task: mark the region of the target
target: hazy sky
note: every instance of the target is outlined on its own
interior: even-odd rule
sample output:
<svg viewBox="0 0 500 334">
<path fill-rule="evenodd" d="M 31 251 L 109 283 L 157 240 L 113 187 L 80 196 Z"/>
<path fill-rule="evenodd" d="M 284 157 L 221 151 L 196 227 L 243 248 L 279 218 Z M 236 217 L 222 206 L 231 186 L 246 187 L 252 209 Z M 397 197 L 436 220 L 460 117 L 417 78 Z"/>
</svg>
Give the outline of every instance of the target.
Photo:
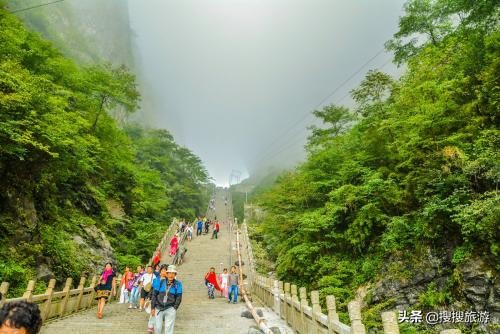
<svg viewBox="0 0 500 334">
<path fill-rule="evenodd" d="M 325 98 L 383 48 L 383 44 L 397 29 L 398 18 L 402 13 L 403 0 L 166 0 L 129 0 L 132 27 L 136 34 L 139 63 L 147 89 L 145 99 L 151 99 L 144 110 L 150 124 L 170 131 L 179 143 L 188 147 L 201 157 L 217 184 L 227 184 L 232 170 L 239 170 L 245 175 L 264 165 L 278 162 L 287 166 L 303 157 L 302 148 L 307 134 L 306 127 L 314 122 L 310 112 Z M 390 55 L 381 53 L 362 71 L 323 103 L 349 103 L 349 98 L 342 99 L 362 78 L 369 68 L 379 68 L 390 73 L 394 72 Z"/>
</svg>

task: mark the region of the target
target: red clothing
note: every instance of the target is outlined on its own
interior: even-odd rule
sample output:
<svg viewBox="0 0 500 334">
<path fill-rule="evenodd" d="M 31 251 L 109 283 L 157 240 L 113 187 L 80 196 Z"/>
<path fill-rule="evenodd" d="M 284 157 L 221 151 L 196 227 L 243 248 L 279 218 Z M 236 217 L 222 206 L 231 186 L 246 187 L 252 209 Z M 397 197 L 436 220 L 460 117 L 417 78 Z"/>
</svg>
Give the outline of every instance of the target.
<svg viewBox="0 0 500 334">
<path fill-rule="evenodd" d="M 128 282 L 129 280 L 133 279 L 133 273 L 130 271 L 126 272 L 124 272 L 124 273 L 121 280 L 120 286 L 121 286 L 125 285 L 127 288 Z"/>
<path fill-rule="evenodd" d="M 218 222 L 215 224 L 215 229 L 218 233 L 219 231 L 220 226 Z"/>
<path fill-rule="evenodd" d="M 175 255 L 177 251 L 178 247 L 178 239 L 176 235 L 174 235 L 170 242 L 170 255 Z"/>
<path fill-rule="evenodd" d="M 215 288 L 220 291 L 222 290 L 218 283 L 216 274 L 213 272 L 208 272 L 207 274 L 206 272 L 205 279 L 206 281 L 214 285 Z"/>
<path fill-rule="evenodd" d="M 161 259 L 160 252 L 157 252 L 154 257 L 153 260 L 153 267 L 154 267 L 159 263 Z"/>
</svg>

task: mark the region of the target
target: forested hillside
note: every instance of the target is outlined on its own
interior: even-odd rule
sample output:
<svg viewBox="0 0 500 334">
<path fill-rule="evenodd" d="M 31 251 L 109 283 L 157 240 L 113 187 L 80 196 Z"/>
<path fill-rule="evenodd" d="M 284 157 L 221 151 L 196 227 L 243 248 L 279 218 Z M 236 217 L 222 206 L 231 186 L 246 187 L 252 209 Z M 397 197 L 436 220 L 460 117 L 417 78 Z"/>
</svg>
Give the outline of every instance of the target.
<svg viewBox="0 0 500 334">
<path fill-rule="evenodd" d="M 377 333 L 381 309 L 411 310 L 473 310 L 490 312 L 490 326 L 464 325 L 464 333 L 497 331 L 500 318 L 499 244 L 500 236 L 500 130 L 500 39 L 498 2 L 486 0 L 468 1 L 412 0 L 407 3 L 397 31 L 387 46 L 395 55 L 395 62 L 406 67 L 404 75 L 398 80 L 378 71 L 370 71 L 359 87 L 351 92 L 357 106 L 350 108 L 332 104 L 314 112 L 325 126 L 313 128 L 307 144 L 308 159 L 294 170 L 281 175 L 275 185 L 258 199 L 267 216 L 260 221 L 253 222 L 251 228 L 258 252 L 275 260 L 276 268 L 260 268 L 266 272 L 274 269 L 280 279 L 336 296 L 346 321 L 346 303 L 355 298 L 363 302 L 363 317 L 368 327 Z M 406 326 L 404 333 L 436 333 L 436 327 Z"/>
<path fill-rule="evenodd" d="M 136 124 L 117 122 L 110 112 L 118 109 L 127 114 L 134 114 L 140 99 L 135 77 L 126 67 L 117 64 L 75 62 L 38 34 L 27 29 L 17 17 L 9 13 L 2 4 L 0 8 L 0 260 L 0 281 L 11 282 L 10 294 L 15 295 L 25 288 L 25 281 L 38 277 L 37 289 L 41 290 L 48 279 L 54 277 L 60 282 L 70 276 L 76 279 L 84 272 L 93 272 L 107 260 L 112 260 L 119 265 L 135 265 L 148 260 L 172 217 L 191 217 L 204 209 L 207 199 L 208 175 L 200 159 L 188 150 L 176 144 L 172 136 L 165 130 L 146 129 Z"/>
</svg>

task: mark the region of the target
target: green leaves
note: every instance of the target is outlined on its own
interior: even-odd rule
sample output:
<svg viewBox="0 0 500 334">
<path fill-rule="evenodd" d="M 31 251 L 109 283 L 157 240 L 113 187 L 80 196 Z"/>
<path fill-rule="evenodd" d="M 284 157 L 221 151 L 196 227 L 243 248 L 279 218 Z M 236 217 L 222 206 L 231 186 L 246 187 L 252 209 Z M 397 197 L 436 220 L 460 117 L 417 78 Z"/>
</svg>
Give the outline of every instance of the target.
<svg viewBox="0 0 500 334">
<path fill-rule="evenodd" d="M 453 220 L 461 226 L 461 233 L 466 240 L 474 244 L 480 245 L 480 249 L 484 247 L 486 252 L 496 256 L 500 255 L 500 246 L 499 242 L 500 238 L 498 224 L 499 226 L 500 208 L 500 193 L 497 191 L 483 193 L 479 198 L 459 207 L 460 211 L 453 215 Z"/>
<path fill-rule="evenodd" d="M 317 117 L 320 118 L 327 128 L 320 128 L 313 126 L 309 127 L 312 133 L 308 140 L 308 150 L 313 151 L 318 148 L 322 148 L 331 143 L 334 138 L 342 134 L 347 130 L 354 120 L 355 118 L 350 112 L 348 108 L 329 105 L 320 110 L 316 110 L 312 113 Z"/>
<path fill-rule="evenodd" d="M 410 0 L 405 5 L 405 15 L 400 18 L 399 25 L 399 31 L 394 34 L 394 38 L 386 43 L 386 48 L 394 52 L 395 56 L 395 60 L 398 64 L 402 64 L 423 50 L 427 45 L 438 46 L 441 41 L 453 33 L 470 30 L 480 30 L 484 32 L 491 32 L 498 28 L 498 19 L 499 7 L 495 0 L 481 0 L 475 1 L 451 0 Z"/>
<path fill-rule="evenodd" d="M 313 128 L 307 145 L 308 157 L 302 165 L 278 178 L 274 187 L 257 198 L 267 214 L 259 221 L 258 236 L 278 264 L 277 273 L 280 279 L 306 284 L 311 288 L 321 287 L 322 293 L 335 293 L 342 303 L 353 296 L 355 288 L 377 279 L 378 275 L 398 277 L 398 269 L 411 276 L 419 261 L 413 254 L 436 253 L 443 254 L 445 263 L 459 264 L 471 256 L 481 256 L 498 270 L 495 260 L 499 256 L 500 178 L 500 137 L 498 127 L 500 60 L 500 34 L 492 24 L 498 21 L 499 6 L 488 0 L 480 1 L 411 0 L 407 4 L 397 32 L 389 43 L 398 63 L 406 62 L 407 72 L 397 81 L 380 72 L 370 71 L 359 87 L 350 91 L 356 104 L 352 109 L 341 106 L 332 105 L 313 112 L 324 125 Z M 431 287 L 419 300 L 423 305 L 435 307 L 450 302 L 451 297 L 435 290 Z M 410 262 L 389 265 L 398 256 Z"/>
<path fill-rule="evenodd" d="M 204 209 L 207 199 L 208 174 L 200 159 L 187 149 L 176 144 L 172 135 L 165 130 L 146 129 L 138 125 L 126 124 L 127 116 L 137 110 L 139 99 L 135 77 L 123 66 L 113 67 L 109 63 L 83 67 L 66 58 L 48 42 L 23 27 L 19 21 L 0 6 L 0 128 L 0 258 L 11 258 L 15 260 L 0 264 L 0 278 L 19 285 L 35 275 L 35 269 L 20 270 L 19 263 L 25 268 L 34 268 L 41 263 L 48 265 L 58 279 L 62 280 L 69 276 L 76 278 L 102 260 L 89 253 L 82 244 L 96 242 L 95 248 L 100 249 L 111 243 L 117 259 L 132 265 L 148 260 L 173 217 L 190 219 Z M 110 201 L 114 203 L 114 212 L 109 206 Z"/>
</svg>

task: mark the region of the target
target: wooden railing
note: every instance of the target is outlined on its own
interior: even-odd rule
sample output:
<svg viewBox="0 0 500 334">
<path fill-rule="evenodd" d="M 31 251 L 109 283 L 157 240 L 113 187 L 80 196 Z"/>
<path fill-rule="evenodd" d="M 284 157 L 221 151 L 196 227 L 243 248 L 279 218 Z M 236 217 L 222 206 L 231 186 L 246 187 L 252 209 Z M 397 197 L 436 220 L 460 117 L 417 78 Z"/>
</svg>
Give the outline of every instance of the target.
<svg viewBox="0 0 500 334">
<path fill-rule="evenodd" d="M 87 278 L 82 276 L 77 287 L 73 289 L 73 283 L 72 278 L 67 278 L 64 287 L 62 291 L 54 291 L 56 280 L 51 279 L 46 290 L 43 294 L 34 295 L 33 292 L 35 285 L 35 280 L 30 280 L 22 297 L 0 300 L 0 306 L 4 303 L 24 300 L 33 302 L 39 306 L 43 322 L 50 319 L 63 317 L 82 310 L 90 308 L 98 303 L 94 300 L 95 294 L 94 288 L 98 281 L 98 276 L 94 275 L 89 281 L 90 284 L 86 287 Z M 4 297 L 6 296 L 9 286 L 8 282 L 2 282 L 0 286 L 0 291 Z M 118 288 L 121 277 L 120 275 L 114 278 Z M 118 293 L 117 296 L 110 296 L 109 302 L 116 300 Z"/>
<path fill-rule="evenodd" d="M 0 301 L 0 308 L 5 302 L 10 302 L 24 300 L 30 301 L 38 305 L 40 309 L 43 321 L 63 317 L 95 306 L 98 302 L 94 300 L 95 294 L 94 288 L 98 281 L 99 276 L 95 275 L 89 279 L 84 276 L 81 277 L 77 287 L 73 289 L 73 282 L 72 278 L 67 278 L 64 287 L 62 291 L 54 291 L 56 283 L 56 279 L 51 279 L 45 292 L 34 296 L 33 292 L 35 287 L 35 280 L 30 280 L 25 291 L 21 297 L 6 299 L 9 287 L 9 282 L 2 282 L 0 285 L 0 292 L 3 297 Z M 178 226 L 175 219 L 170 225 L 159 243 L 158 248 L 163 254 L 169 245 L 170 238 L 176 231 Z M 111 296 L 108 300 L 108 302 L 116 301 L 119 297 L 120 289 L 121 274 L 114 278 L 116 285 L 116 296 Z M 86 286 L 87 282 L 90 285 Z"/>
<path fill-rule="evenodd" d="M 362 321 L 360 304 L 356 301 L 348 302 L 348 310 L 350 325 L 340 322 L 336 307 L 336 301 L 333 295 L 326 296 L 326 314 L 322 313 L 318 291 L 311 291 L 309 300 L 305 286 L 299 288 L 295 285 L 256 274 L 251 244 L 248 235 L 246 224 L 242 225 L 242 233 L 245 240 L 250 263 L 248 273 L 251 283 L 250 288 L 253 295 L 270 308 L 278 315 L 287 322 L 289 326 L 299 333 L 338 334 L 365 334 L 366 330 Z M 390 311 L 381 313 L 381 318 L 384 334 L 400 334 L 396 312 Z M 439 332 L 443 334 L 461 334 L 459 329 L 449 329 Z"/>
<path fill-rule="evenodd" d="M 272 331 L 268 328 L 264 318 L 259 316 L 250 299 L 247 294 L 246 290 L 243 283 L 243 271 L 242 252 L 240 240 L 240 231 L 236 225 L 236 248 L 238 261 L 239 275 L 241 294 L 246 304 L 247 308 L 248 308 L 262 333 L 267 334 L 272 334 Z"/>
</svg>

